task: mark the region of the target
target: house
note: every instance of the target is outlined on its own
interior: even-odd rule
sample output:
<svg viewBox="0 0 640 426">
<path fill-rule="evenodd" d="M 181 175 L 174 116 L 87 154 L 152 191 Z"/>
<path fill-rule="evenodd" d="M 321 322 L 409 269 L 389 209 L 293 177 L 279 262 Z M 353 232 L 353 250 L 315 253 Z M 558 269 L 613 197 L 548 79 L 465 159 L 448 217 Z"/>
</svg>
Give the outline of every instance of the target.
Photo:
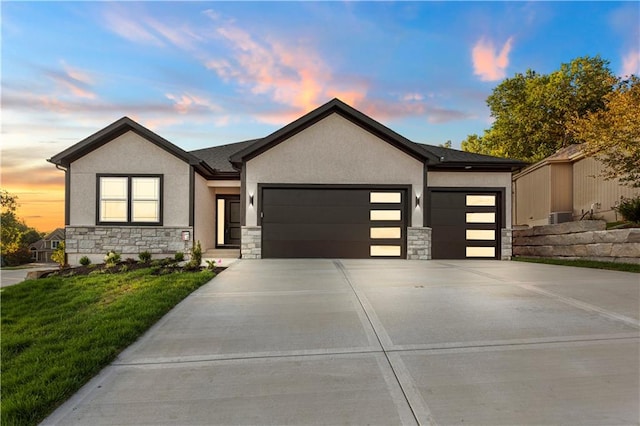
<svg viewBox="0 0 640 426">
<path fill-rule="evenodd" d="M 42 239 L 30 244 L 28 248 L 31 254 L 31 258 L 33 262 L 37 262 L 48 263 L 52 262 L 51 257 L 54 250 L 57 249 L 60 243 L 65 241 L 65 230 L 62 228 L 58 228 L 43 237 Z"/>
<path fill-rule="evenodd" d="M 264 138 L 187 152 L 126 117 L 47 160 L 66 172 L 66 249 L 71 265 L 85 255 L 98 262 L 108 250 L 116 250 L 124 257 L 136 257 L 138 252 L 149 250 L 156 256 L 166 256 L 178 251 L 186 252 L 199 240 L 203 249 L 239 248 L 243 258 L 321 257 L 326 258 L 471 258 L 508 259 L 511 255 L 511 173 L 525 165 L 521 162 L 414 143 L 336 98 Z"/>
<path fill-rule="evenodd" d="M 627 198 L 640 195 L 640 189 L 626 186 L 615 180 L 605 180 L 601 175 L 605 165 L 595 158 L 587 156 L 582 152 L 580 145 L 572 145 L 559 150 L 554 154 L 514 174 L 513 178 L 514 198 L 513 213 L 515 224 L 533 226 L 557 223 L 588 218 L 599 218 L 610 222 L 621 220 L 615 209 L 622 196 Z"/>
</svg>

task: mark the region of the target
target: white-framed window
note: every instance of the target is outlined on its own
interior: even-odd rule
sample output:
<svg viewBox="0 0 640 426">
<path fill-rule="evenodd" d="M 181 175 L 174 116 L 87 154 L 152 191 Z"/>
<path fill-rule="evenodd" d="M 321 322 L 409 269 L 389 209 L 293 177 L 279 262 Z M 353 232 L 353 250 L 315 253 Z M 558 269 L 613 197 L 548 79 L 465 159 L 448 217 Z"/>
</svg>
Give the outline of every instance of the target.
<svg viewBox="0 0 640 426">
<path fill-rule="evenodd" d="M 97 187 L 98 191 L 97 220 L 98 224 L 162 225 L 162 175 L 98 175 Z"/>
<path fill-rule="evenodd" d="M 51 243 L 51 248 L 53 249 L 57 249 L 59 246 L 60 241 L 56 240 L 52 240 Z"/>
</svg>

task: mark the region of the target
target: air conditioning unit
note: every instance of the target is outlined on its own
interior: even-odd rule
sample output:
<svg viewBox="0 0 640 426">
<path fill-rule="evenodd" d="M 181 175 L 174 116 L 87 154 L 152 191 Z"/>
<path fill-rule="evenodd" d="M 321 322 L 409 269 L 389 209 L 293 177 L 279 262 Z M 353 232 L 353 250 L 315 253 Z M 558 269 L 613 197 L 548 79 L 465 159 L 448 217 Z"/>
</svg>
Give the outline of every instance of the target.
<svg viewBox="0 0 640 426">
<path fill-rule="evenodd" d="M 549 216 L 549 224 L 556 224 L 573 221 L 572 212 L 570 211 L 566 212 L 552 212 Z"/>
</svg>

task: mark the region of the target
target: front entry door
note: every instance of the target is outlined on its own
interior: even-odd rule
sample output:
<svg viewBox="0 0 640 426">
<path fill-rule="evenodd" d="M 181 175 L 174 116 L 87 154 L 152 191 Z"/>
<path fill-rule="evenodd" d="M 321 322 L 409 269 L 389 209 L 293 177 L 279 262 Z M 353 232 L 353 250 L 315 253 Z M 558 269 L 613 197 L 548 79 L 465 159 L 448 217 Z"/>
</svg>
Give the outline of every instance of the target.
<svg viewBox="0 0 640 426">
<path fill-rule="evenodd" d="M 216 247 L 235 248 L 240 247 L 241 237 L 241 224 L 240 199 L 240 195 L 219 195 L 217 198 L 217 232 Z"/>
</svg>

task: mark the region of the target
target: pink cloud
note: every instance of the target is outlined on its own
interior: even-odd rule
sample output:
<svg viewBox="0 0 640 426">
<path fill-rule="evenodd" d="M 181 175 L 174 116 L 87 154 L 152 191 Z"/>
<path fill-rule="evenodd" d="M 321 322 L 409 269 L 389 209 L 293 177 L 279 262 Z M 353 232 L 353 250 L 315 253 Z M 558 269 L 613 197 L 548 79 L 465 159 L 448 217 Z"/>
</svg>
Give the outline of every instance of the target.
<svg viewBox="0 0 640 426">
<path fill-rule="evenodd" d="M 640 75 L 640 52 L 636 50 L 632 50 L 623 56 L 623 64 L 621 74 L 623 76 L 630 76 L 631 74 Z"/>
<path fill-rule="evenodd" d="M 210 11 L 205 14 L 217 23 L 217 35 L 228 43 L 231 49 L 231 55 L 224 59 L 212 58 L 205 62 L 206 67 L 214 72 L 226 82 L 233 83 L 255 95 L 264 95 L 279 104 L 288 106 L 291 108 L 266 114 L 258 113 L 258 118 L 262 121 L 278 125 L 309 111 L 333 97 L 338 97 L 353 105 L 366 97 L 367 88 L 365 84 L 348 85 L 336 78 L 329 67 L 310 45 L 274 39 L 260 39 L 229 21 L 221 22 L 220 16 Z"/>
<path fill-rule="evenodd" d="M 178 113 L 183 114 L 201 111 L 206 111 L 217 112 L 222 111 L 220 107 L 204 97 L 187 93 L 176 95 L 168 93 L 165 96 L 174 102 L 174 108 Z"/>
<path fill-rule="evenodd" d="M 508 56 L 511 50 L 513 38 L 509 38 L 498 52 L 492 41 L 488 40 L 483 37 L 475 44 L 472 50 L 472 58 L 474 69 L 474 74 L 479 76 L 482 81 L 496 81 L 505 77 L 506 73 L 506 69 L 509 63 Z"/>
</svg>

